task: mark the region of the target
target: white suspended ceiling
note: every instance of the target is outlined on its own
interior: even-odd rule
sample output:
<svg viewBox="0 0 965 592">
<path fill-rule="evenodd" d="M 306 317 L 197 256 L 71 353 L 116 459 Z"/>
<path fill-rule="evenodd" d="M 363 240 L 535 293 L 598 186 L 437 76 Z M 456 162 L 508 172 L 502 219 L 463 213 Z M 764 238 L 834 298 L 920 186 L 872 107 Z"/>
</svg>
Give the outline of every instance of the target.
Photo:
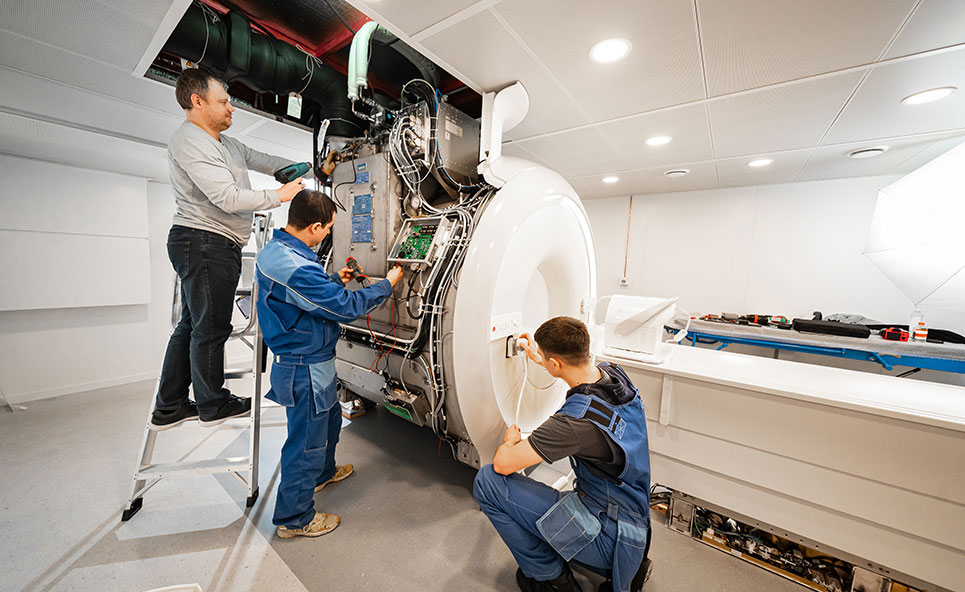
<svg viewBox="0 0 965 592">
<path fill-rule="evenodd" d="M 585 198 L 908 172 L 965 139 L 965 2 L 958 0 L 609 0 L 593 3 L 570 0 L 382 0 L 350 2 L 407 40 L 479 92 L 494 90 L 521 79 L 531 95 L 530 115 L 510 134 L 505 153 L 533 159 L 563 173 Z M 169 86 L 145 80 L 135 71 L 165 19 L 180 16 L 188 0 L 0 0 L 0 108 L 5 124 L 0 130 L 0 151 L 166 180 L 162 149 L 183 117 Z M 239 111 L 232 132 L 255 148 L 302 160 L 312 144 L 306 132 Z M 590 62 L 587 51 L 597 41 L 615 35 L 629 39 L 634 47 L 626 59 L 606 66 Z M 898 100 L 922 89 L 952 85 L 963 89 L 942 101 L 910 108 Z M 865 160 L 847 159 L 849 150 L 881 144 L 892 147 L 884 156 Z M 645 138 L 656 135 L 673 136 L 673 142 L 657 148 L 644 145 Z M 107 137 L 90 139 L 88 152 L 64 143 L 92 134 Z M 750 170 L 746 162 L 763 156 L 775 160 L 771 166 Z M 124 158 L 107 158 L 113 144 L 129 147 Z M 689 168 L 687 176 L 667 178 L 664 171 Z M 619 176 L 617 183 L 602 184 L 604 176 Z"/>
<path fill-rule="evenodd" d="M 565 175 L 585 198 L 908 172 L 965 139 L 965 2 L 958 0 L 610 0 L 594 3 L 572 0 L 486 0 L 474 3 L 431 0 L 415 3 L 402 0 L 348 1 L 416 46 L 479 92 L 492 91 L 520 79 L 531 93 L 531 112 L 521 125 L 510 132 L 504 152 L 542 162 Z M 621 36 L 633 44 L 625 60 L 603 66 L 589 60 L 589 50 L 596 41 Z M 962 90 L 936 103 L 909 107 L 898 102 L 908 94 L 940 86 L 956 86 Z M 891 146 L 882 157 L 860 160 L 846 158 L 850 150 L 882 144 Z M 661 147 L 646 147 L 644 140 L 655 135 L 670 135 L 674 141 Z M 763 157 L 775 160 L 769 167 L 747 168 L 746 162 Z M 687 167 L 689 175 L 667 179 L 664 171 Z M 601 183 L 606 176 L 620 177 L 614 184 Z"/>
</svg>

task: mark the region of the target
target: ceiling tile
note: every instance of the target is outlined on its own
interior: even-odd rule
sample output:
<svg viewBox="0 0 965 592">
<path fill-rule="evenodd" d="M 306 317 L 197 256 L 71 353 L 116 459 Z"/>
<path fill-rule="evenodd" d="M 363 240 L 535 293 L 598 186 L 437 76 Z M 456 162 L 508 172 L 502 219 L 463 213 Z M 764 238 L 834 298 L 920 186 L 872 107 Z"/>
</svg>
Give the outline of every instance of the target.
<svg viewBox="0 0 965 592">
<path fill-rule="evenodd" d="M 688 106 L 635 116 L 615 122 L 601 124 L 596 127 L 622 154 L 630 168 L 641 169 L 694 161 L 713 159 L 713 149 L 704 104 Z M 670 136 L 673 140 L 668 144 L 653 147 L 645 144 L 646 139 L 655 136 Z"/>
<path fill-rule="evenodd" d="M 505 156 L 520 158 L 534 162 L 548 168 L 553 168 L 539 157 L 523 148 L 515 142 L 508 142 L 501 145 L 501 154 Z"/>
<path fill-rule="evenodd" d="M 956 135 L 940 139 L 896 167 L 891 172 L 894 174 L 908 174 L 930 162 L 953 148 L 965 142 L 965 130 L 961 130 Z"/>
<path fill-rule="evenodd" d="M 100 0 L 101 2 L 141 20 L 155 26 L 161 22 L 169 9 L 173 6 L 175 0 Z"/>
<path fill-rule="evenodd" d="M 693 5 L 691 1 L 671 0 L 641 2 L 637 0 L 610 0 L 593 5 L 592 10 L 582 0 L 504 0 L 493 9 L 510 24 L 516 33 L 595 121 L 692 101 L 704 98 L 700 58 Z M 596 42 L 613 37 L 624 37 L 632 43 L 632 50 L 625 59 L 609 64 L 598 64 L 590 60 L 589 50 Z"/>
<path fill-rule="evenodd" d="M 945 134 L 934 134 L 910 138 L 892 139 L 880 142 L 872 142 L 868 141 L 821 147 L 815 150 L 811 160 L 798 177 L 802 181 L 837 178 L 872 176 L 892 173 L 894 169 L 931 146 L 937 141 L 948 136 Z M 879 145 L 888 145 L 888 151 L 876 157 L 861 159 L 854 159 L 847 156 L 849 152 L 859 149 L 875 147 Z"/>
<path fill-rule="evenodd" d="M 520 147 L 536 155 L 565 177 L 617 171 L 629 168 L 619 152 L 609 145 L 603 135 L 594 127 L 587 127 L 576 130 L 516 142 Z"/>
<path fill-rule="evenodd" d="M 717 163 L 720 186 L 725 187 L 793 182 L 806 163 L 814 149 L 808 149 L 789 151 L 771 154 L 766 153 L 743 157 L 719 160 Z M 747 163 L 753 160 L 766 158 L 773 159 L 773 163 L 763 167 L 750 167 Z"/>
<path fill-rule="evenodd" d="M 566 178 L 581 197 L 591 198 L 610 197 L 625 195 L 637 195 L 718 188 L 717 172 L 714 162 L 700 162 L 680 165 L 679 167 L 659 167 L 651 169 L 621 172 L 616 175 L 621 178 L 617 183 L 607 184 L 602 182 L 603 175 L 595 175 Z M 690 173 L 683 177 L 667 177 L 664 173 L 671 168 L 688 168 Z"/>
<path fill-rule="evenodd" d="M 824 142 L 834 144 L 858 140 L 890 137 L 965 128 L 965 49 L 900 62 L 876 65 L 836 122 Z M 943 86 L 955 86 L 960 89 L 948 97 L 935 102 L 917 105 L 907 105 L 900 103 L 903 98 L 920 91 Z"/>
<path fill-rule="evenodd" d="M 412 36 L 425 29 L 477 3 L 477 0 L 420 0 L 416 8 L 411 1 L 403 0 L 357 0 L 350 2 L 361 11 L 379 22 L 388 22 L 402 30 L 405 34 Z"/>
<path fill-rule="evenodd" d="M 0 64 L 19 70 L 128 101 L 141 106 L 180 115 L 184 113 L 178 106 L 174 96 L 174 88 L 166 84 L 131 75 L 129 70 L 65 51 L 19 35 L 2 33 L 0 37 Z"/>
<path fill-rule="evenodd" d="M 811 147 L 817 144 L 861 79 L 862 72 L 849 72 L 843 74 L 766 89 L 709 102 L 711 126 L 717 157 L 726 157 Z"/>
<path fill-rule="evenodd" d="M 42 119 L 60 120 L 125 136 L 132 136 L 164 145 L 184 119 L 183 112 L 177 106 L 168 113 L 142 107 L 106 96 L 6 68 L 0 66 L 0 104 L 6 109 L 35 115 Z"/>
<path fill-rule="evenodd" d="M 875 61 L 910 11 L 916 0 L 847 0 L 697 0 L 699 22 L 709 95 L 714 96 L 827 72 Z"/>
<path fill-rule="evenodd" d="M 4 30 L 85 56 L 124 68 L 131 72 L 153 37 L 157 28 L 127 13 L 110 7 L 95 0 L 73 0 L 69 2 L 54 0 L 32 0 L 28 2 L 14 2 L 4 0 L 3 20 L 0 27 Z"/>
<path fill-rule="evenodd" d="M 313 145 L 312 136 L 310 132 L 279 122 L 270 120 L 263 125 L 257 127 L 244 137 L 255 138 L 267 141 L 303 152 L 304 154 L 301 158 L 305 160 L 309 159 Z M 243 136 L 242 141 L 246 141 Z"/>
<path fill-rule="evenodd" d="M 164 182 L 168 181 L 167 165 L 164 149 L 117 138 L 24 117 L 0 113 L 0 147 L 4 153 L 55 162 L 89 169 L 120 173 Z"/>
<path fill-rule="evenodd" d="M 919 5 L 914 15 L 906 24 L 885 56 L 886 59 L 902 56 L 965 42 L 965 3 L 960 0 L 923 0 Z"/>
<path fill-rule="evenodd" d="M 311 149 L 302 149 L 280 144 L 259 138 L 245 136 L 235 137 L 237 139 L 252 149 L 272 155 L 277 156 L 298 162 L 306 161 L 310 160 Z M 269 175 L 268 180 L 272 179 Z"/>
<path fill-rule="evenodd" d="M 597 175 L 569 178 L 567 180 L 582 199 L 590 199 L 632 195 L 636 189 L 641 187 L 645 176 L 643 171 L 626 171 L 618 174 L 619 181 L 612 183 L 603 183 L 604 175 Z"/>
<path fill-rule="evenodd" d="M 633 194 L 663 193 L 681 191 L 692 191 L 719 187 L 715 162 L 697 162 L 671 167 L 660 167 L 643 171 L 640 185 L 634 188 Z M 664 173 L 672 168 L 680 168 L 689 169 L 690 173 L 683 177 L 667 177 Z"/>
<path fill-rule="evenodd" d="M 514 138 L 548 132 L 588 123 L 589 119 L 517 42 L 489 11 L 485 11 L 425 39 L 422 43 L 428 50 L 441 57 L 456 70 L 482 89 L 488 91 L 500 89 L 518 80 L 523 81 L 530 98 L 529 112 L 521 124 L 511 132 Z"/>
</svg>

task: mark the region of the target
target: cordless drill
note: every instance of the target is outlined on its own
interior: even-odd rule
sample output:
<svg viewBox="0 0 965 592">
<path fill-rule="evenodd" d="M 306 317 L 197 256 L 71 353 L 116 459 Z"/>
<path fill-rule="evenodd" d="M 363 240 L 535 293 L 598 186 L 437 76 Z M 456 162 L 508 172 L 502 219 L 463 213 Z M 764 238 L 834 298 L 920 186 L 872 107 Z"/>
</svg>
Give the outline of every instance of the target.
<svg viewBox="0 0 965 592">
<path fill-rule="evenodd" d="M 275 180 L 284 185 L 307 174 L 310 171 L 311 167 L 310 163 L 304 162 L 300 163 L 295 163 L 282 168 L 273 173 Z"/>
</svg>

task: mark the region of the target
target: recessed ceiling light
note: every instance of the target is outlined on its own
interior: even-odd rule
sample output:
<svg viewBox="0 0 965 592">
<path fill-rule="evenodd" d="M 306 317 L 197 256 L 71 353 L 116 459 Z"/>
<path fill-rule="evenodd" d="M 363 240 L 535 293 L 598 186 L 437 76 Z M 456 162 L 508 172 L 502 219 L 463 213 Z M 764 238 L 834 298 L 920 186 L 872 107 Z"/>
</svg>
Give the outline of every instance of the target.
<svg viewBox="0 0 965 592">
<path fill-rule="evenodd" d="M 751 161 L 746 164 L 751 167 L 761 167 L 769 165 L 773 163 L 773 159 L 759 159 Z"/>
<path fill-rule="evenodd" d="M 673 178 L 674 177 L 681 177 L 686 175 L 690 172 L 689 169 L 676 169 L 672 170 L 669 170 L 664 173 L 665 176 Z"/>
<path fill-rule="evenodd" d="M 598 63 L 608 63 L 615 62 L 627 56 L 632 47 L 631 42 L 623 38 L 609 38 L 594 44 L 589 53 L 591 59 Z"/>
<path fill-rule="evenodd" d="M 926 103 L 939 100 L 948 96 L 957 90 L 957 87 L 951 86 L 937 88 L 931 89 L 913 94 L 902 99 L 900 103 L 914 105 Z"/>
<path fill-rule="evenodd" d="M 614 183 L 618 181 L 619 181 L 619 177 L 615 176 L 607 176 L 609 177 L 605 177 L 601 180 L 605 183 Z"/>
<path fill-rule="evenodd" d="M 668 143 L 673 139 L 669 136 L 655 136 L 646 140 L 646 144 L 650 146 L 657 146 L 664 145 Z"/>
<path fill-rule="evenodd" d="M 890 148 L 884 145 L 870 148 L 857 149 L 848 153 L 848 156 L 853 159 L 861 159 L 874 157 L 884 153 Z"/>
</svg>

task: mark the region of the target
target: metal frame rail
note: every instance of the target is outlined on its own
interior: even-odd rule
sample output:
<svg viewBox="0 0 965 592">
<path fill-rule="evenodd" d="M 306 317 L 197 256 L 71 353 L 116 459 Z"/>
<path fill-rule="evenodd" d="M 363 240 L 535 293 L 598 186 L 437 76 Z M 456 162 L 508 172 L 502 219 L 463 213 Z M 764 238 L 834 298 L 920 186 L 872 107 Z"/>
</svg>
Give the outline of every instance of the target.
<svg viewBox="0 0 965 592">
<path fill-rule="evenodd" d="M 924 356 L 897 355 L 877 352 L 873 350 L 800 344 L 762 338 L 739 337 L 710 333 L 691 329 L 686 337 L 694 347 L 698 342 L 706 344 L 719 343 L 718 351 L 732 344 L 748 345 L 773 349 L 830 356 L 855 360 L 876 362 L 889 371 L 895 366 L 902 366 L 965 374 L 965 360 Z"/>
</svg>

